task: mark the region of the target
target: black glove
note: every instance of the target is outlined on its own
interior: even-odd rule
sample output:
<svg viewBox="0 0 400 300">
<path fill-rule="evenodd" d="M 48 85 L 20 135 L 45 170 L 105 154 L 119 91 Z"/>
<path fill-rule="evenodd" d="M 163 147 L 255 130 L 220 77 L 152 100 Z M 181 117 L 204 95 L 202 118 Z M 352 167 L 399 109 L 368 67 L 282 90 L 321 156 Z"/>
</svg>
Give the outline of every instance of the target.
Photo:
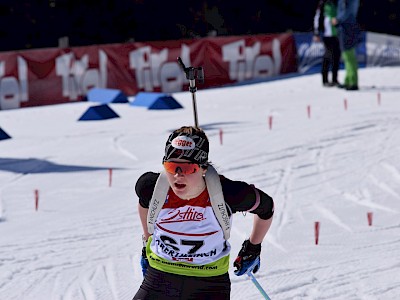
<svg viewBox="0 0 400 300">
<path fill-rule="evenodd" d="M 256 245 L 252 244 L 249 240 L 245 240 L 242 245 L 242 247 L 238 254 L 238 255 L 233 264 L 233 266 L 237 268 L 234 272 L 236 276 L 240 276 L 250 271 L 255 273 L 259 270 L 260 266 L 261 243 Z M 253 269 L 248 270 L 257 261 L 255 260 L 259 260 L 253 268 Z"/>
<path fill-rule="evenodd" d="M 145 276 L 147 269 L 149 265 L 148 259 L 146 255 L 146 247 L 143 247 L 142 250 L 141 262 L 140 262 L 141 264 L 143 276 Z"/>
</svg>

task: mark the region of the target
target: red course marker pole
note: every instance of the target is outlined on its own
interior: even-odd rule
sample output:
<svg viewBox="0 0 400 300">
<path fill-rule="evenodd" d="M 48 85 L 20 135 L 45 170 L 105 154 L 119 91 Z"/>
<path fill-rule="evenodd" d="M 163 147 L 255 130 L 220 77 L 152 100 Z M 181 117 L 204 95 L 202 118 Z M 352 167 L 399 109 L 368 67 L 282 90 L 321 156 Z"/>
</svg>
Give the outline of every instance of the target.
<svg viewBox="0 0 400 300">
<path fill-rule="evenodd" d="M 269 130 L 273 129 L 272 128 L 273 118 L 273 116 L 269 116 L 268 121 L 269 126 Z"/>
<path fill-rule="evenodd" d="M 220 144 L 222 145 L 223 143 L 223 131 L 221 128 L 219 131 Z"/>
<path fill-rule="evenodd" d="M 109 172 L 109 187 L 111 187 L 112 183 L 112 170 L 110 167 Z"/>
<path fill-rule="evenodd" d="M 39 192 L 36 188 L 34 192 L 35 196 L 35 208 L 36 212 L 38 210 L 39 202 Z"/>
<path fill-rule="evenodd" d="M 311 118 L 311 107 L 309 104 L 307 107 L 307 112 L 308 118 Z"/>
<path fill-rule="evenodd" d="M 319 236 L 320 222 L 315 222 L 314 226 L 315 240 L 315 244 L 318 245 L 319 240 Z"/>
<path fill-rule="evenodd" d="M 368 212 L 367 214 L 368 224 L 370 226 L 372 226 L 373 214 L 372 212 Z"/>
</svg>

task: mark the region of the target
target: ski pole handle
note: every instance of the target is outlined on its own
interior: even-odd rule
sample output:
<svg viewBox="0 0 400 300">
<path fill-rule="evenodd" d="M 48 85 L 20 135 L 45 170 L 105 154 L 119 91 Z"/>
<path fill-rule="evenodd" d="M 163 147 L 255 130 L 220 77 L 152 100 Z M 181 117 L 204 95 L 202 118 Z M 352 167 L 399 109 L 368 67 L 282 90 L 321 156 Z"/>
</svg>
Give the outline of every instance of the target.
<svg viewBox="0 0 400 300">
<path fill-rule="evenodd" d="M 179 64 L 185 73 L 186 73 L 186 68 L 181 58 L 182 57 L 178 57 L 177 59 Z"/>
<path fill-rule="evenodd" d="M 195 94 L 197 90 L 196 83 L 195 84 L 196 74 L 199 76 L 199 81 L 200 79 L 203 83 L 204 81 L 204 71 L 202 67 L 197 68 L 191 67 L 186 67 L 183 62 L 180 56 L 176 59 L 183 70 L 186 76 L 186 79 L 190 80 L 189 81 L 189 91 L 191 92 L 192 96 L 192 100 L 194 119 L 195 127 L 199 129 L 198 120 L 196 98 Z M 196 70 L 201 70 L 197 72 L 196 71 Z"/>
</svg>

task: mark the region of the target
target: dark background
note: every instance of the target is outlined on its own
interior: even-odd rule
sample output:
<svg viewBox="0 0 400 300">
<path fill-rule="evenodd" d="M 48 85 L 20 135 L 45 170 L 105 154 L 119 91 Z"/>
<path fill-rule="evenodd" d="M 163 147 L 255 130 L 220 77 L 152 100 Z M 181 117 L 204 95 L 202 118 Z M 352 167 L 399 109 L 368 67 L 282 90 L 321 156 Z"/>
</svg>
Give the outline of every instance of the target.
<svg viewBox="0 0 400 300">
<path fill-rule="evenodd" d="M 213 35 L 217 36 L 273 33 L 290 31 L 297 32 L 307 32 L 312 30 L 313 18 L 318 0 L 272 0 L 224 1 L 212 0 L 208 1 L 158 0 L 36 0 L 29 1 L 16 0 L 0 0 L 0 51 L 7 51 L 37 48 L 58 47 L 60 37 L 68 36 L 70 47 L 100 44 L 195 38 Z M 400 0 L 360 0 L 359 21 L 364 30 L 396 35 L 400 35 Z"/>
</svg>

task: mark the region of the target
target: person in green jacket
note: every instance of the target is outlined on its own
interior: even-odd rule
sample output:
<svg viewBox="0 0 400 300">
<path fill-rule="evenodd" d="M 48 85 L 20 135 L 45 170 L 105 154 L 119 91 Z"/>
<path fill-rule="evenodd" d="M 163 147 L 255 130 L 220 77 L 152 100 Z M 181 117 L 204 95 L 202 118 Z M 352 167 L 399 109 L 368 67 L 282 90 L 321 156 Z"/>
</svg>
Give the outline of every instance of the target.
<svg viewBox="0 0 400 300">
<path fill-rule="evenodd" d="M 346 73 L 343 87 L 347 90 L 358 90 L 358 64 L 355 49 L 360 40 L 360 27 L 357 21 L 357 17 L 359 5 L 359 0 L 338 0 L 337 17 L 332 19 L 332 24 L 337 26 L 340 45 L 342 51 L 342 55 L 345 66 Z"/>
<path fill-rule="evenodd" d="M 337 29 L 332 23 L 332 19 L 336 17 L 337 7 L 337 0 L 320 0 L 318 5 L 314 19 L 313 28 L 314 33 L 313 40 L 315 42 L 320 42 L 322 37 L 325 50 L 323 57 L 321 74 L 322 72 L 322 82 L 324 87 L 338 86 L 340 85 L 338 81 L 338 74 L 340 58 L 341 53 L 340 48 Z M 332 81 L 329 83 L 328 76 L 330 67 L 332 74 Z"/>
</svg>

